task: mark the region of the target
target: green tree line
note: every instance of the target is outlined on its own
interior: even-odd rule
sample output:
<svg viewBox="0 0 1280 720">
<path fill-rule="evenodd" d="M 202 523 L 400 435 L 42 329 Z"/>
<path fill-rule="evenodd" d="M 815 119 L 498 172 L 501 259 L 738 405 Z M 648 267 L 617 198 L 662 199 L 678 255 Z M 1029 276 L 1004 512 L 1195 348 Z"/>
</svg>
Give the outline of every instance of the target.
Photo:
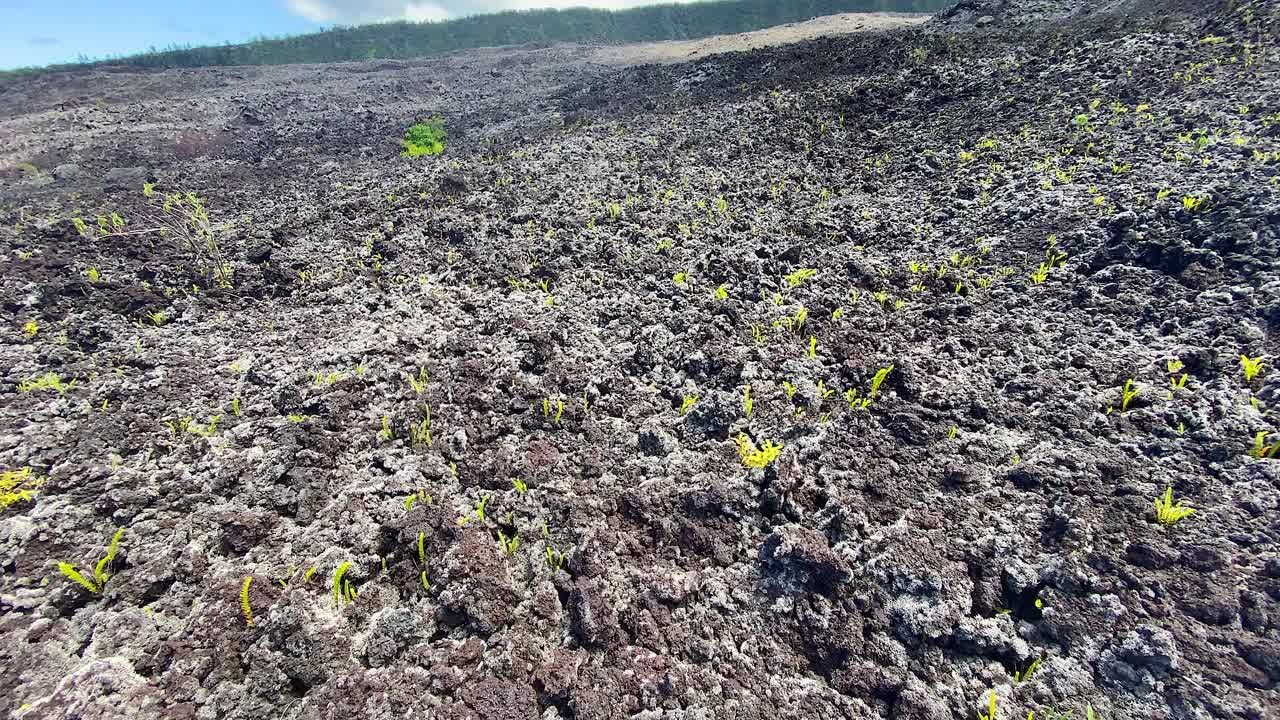
<svg viewBox="0 0 1280 720">
<path fill-rule="evenodd" d="M 685 39 L 744 32 L 841 12 L 934 12 L 950 4 L 949 0 L 731 0 L 715 2 L 655 5 L 616 11 L 586 8 L 509 11 L 438 22 L 393 22 L 351 27 L 337 27 L 310 34 L 276 38 L 261 38 L 247 43 L 200 47 L 171 47 L 130 56 L 81 62 L 71 66 L 104 65 L 146 68 L 313 63 L 382 58 L 410 58 L 485 46 L 566 42 L 615 43 Z"/>
</svg>

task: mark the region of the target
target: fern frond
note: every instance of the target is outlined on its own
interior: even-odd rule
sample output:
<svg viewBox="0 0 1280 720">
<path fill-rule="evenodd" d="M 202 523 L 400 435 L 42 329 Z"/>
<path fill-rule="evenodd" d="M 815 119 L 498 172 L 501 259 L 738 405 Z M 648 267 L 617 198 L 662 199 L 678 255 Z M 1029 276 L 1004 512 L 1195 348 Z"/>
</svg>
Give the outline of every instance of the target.
<svg viewBox="0 0 1280 720">
<path fill-rule="evenodd" d="M 101 588 L 93 582 L 81 574 L 75 567 L 68 563 L 59 561 L 58 566 L 63 575 L 96 595 L 101 592 Z"/>
<path fill-rule="evenodd" d="M 250 603 L 250 587 L 253 579 L 252 575 L 245 577 L 240 593 L 240 599 L 242 612 L 249 627 L 254 627 L 255 624 Z"/>
<path fill-rule="evenodd" d="M 336 570 L 333 581 L 333 595 L 335 603 L 339 608 L 343 604 L 343 600 L 347 593 L 344 590 L 343 585 L 344 577 L 351 564 L 349 561 L 343 561 Z"/>
<path fill-rule="evenodd" d="M 98 563 L 95 567 L 94 574 L 94 578 L 96 582 L 100 587 L 104 586 L 109 577 L 106 572 L 109 565 L 115 558 L 118 551 L 119 544 L 124 532 L 124 528 L 119 528 L 111 540 L 106 554 Z"/>
</svg>

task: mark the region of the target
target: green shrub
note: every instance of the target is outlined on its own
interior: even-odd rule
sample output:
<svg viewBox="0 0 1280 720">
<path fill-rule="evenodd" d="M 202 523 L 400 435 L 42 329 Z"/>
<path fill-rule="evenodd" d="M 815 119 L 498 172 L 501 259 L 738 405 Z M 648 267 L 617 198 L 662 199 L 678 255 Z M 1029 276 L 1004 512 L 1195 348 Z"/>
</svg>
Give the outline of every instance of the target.
<svg viewBox="0 0 1280 720">
<path fill-rule="evenodd" d="M 401 143 L 404 149 L 402 155 L 408 157 L 416 157 L 424 155 L 437 155 L 443 152 L 446 144 L 447 136 L 442 118 L 436 116 L 423 123 L 415 124 L 406 131 L 405 136 Z"/>
</svg>

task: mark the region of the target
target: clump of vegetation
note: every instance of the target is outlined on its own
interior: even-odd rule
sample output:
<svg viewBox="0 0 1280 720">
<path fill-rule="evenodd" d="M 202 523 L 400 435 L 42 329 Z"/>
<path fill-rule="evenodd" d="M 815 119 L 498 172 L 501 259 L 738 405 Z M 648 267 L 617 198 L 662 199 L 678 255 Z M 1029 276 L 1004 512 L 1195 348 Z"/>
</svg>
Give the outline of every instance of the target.
<svg viewBox="0 0 1280 720">
<path fill-rule="evenodd" d="M 44 478 L 34 477 L 31 467 L 27 467 L 20 470 L 9 470 L 0 474 L 0 510 L 6 509 L 15 503 L 33 500 L 36 495 L 36 489 L 44 482 Z"/>
<path fill-rule="evenodd" d="M 500 546 L 504 553 L 509 556 L 514 555 L 518 549 L 520 543 L 518 535 L 513 534 L 509 537 L 500 529 L 498 532 Z"/>
<path fill-rule="evenodd" d="M 429 382 L 429 373 L 426 367 L 421 367 L 416 377 L 412 375 L 408 375 L 408 381 L 413 391 L 417 394 L 422 394 L 427 389 Z"/>
<path fill-rule="evenodd" d="M 558 571 L 564 568 L 566 560 L 566 555 L 555 549 L 549 543 L 545 548 L 547 565 L 554 571 Z"/>
<path fill-rule="evenodd" d="M 739 434 L 736 441 L 742 462 L 748 467 L 763 469 L 775 460 L 782 451 L 783 446 L 767 440 L 759 448 L 744 434 Z"/>
<path fill-rule="evenodd" d="M 1263 357 L 1251 358 L 1241 353 L 1240 358 L 1242 368 L 1246 382 L 1251 382 L 1261 371 L 1265 363 Z"/>
<path fill-rule="evenodd" d="M 1127 380 L 1122 392 L 1122 397 L 1121 412 L 1127 412 L 1130 403 L 1140 394 L 1140 390 L 1134 387 L 1134 380 L 1131 378 Z"/>
<path fill-rule="evenodd" d="M 1167 527 L 1172 525 L 1196 511 L 1192 508 L 1183 506 L 1181 500 L 1174 504 L 1171 485 L 1163 497 L 1159 497 L 1155 500 L 1156 518 L 1160 525 Z"/>
<path fill-rule="evenodd" d="M 163 215 L 157 220 L 159 227 L 153 230 L 166 237 L 176 237 L 187 247 L 204 273 L 212 275 L 220 287 L 227 288 L 232 287 L 231 271 L 221 252 L 203 199 L 192 192 L 176 192 L 166 196 L 161 207 Z"/>
<path fill-rule="evenodd" d="M 130 224 L 117 213 L 99 216 L 96 224 L 97 238 L 93 237 L 95 228 L 79 218 L 72 218 L 72 222 L 79 234 L 90 239 L 158 234 L 162 237 L 177 239 L 191 254 L 202 275 L 213 278 L 221 288 L 232 288 L 231 268 L 221 253 L 211 220 L 202 198 L 191 191 L 163 195 L 158 213 L 153 211 L 144 215 L 138 223 L 146 227 L 133 230 L 127 229 Z M 144 195 L 149 198 L 155 197 L 154 186 L 147 182 L 144 186 Z M 90 280 L 95 283 L 100 276 L 96 269 L 91 269 Z"/>
<path fill-rule="evenodd" d="M 1210 201 L 1208 198 L 1196 196 L 1184 196 L 1181 200 L 1182 207 L 1189 213 L 1196 213 L 1203 212 L 1209 209 L 1210 205 Z"/>
<path fill-rule="evenodd" d="M 48 372 L 42 375 L 20 381 L 17 389 L 21 392 L 30 392 L 36 390 L 54 390 L 60 395 L 64 394 L 74 386 L 77 381 L 73 380 L 69 383 L 64 383 L 58 373 Z"/>
<path fill-rule="evenodd" d="M 433 443 L 431 431 L 431 416 L 429 403 L 424 403 L 423 419 L 415 425 L 410 424 L 409 429 L 410 439 L 413 444 L 425 444 L 428 448 L 432 447 Z"/>
<path fill-rule="evenodd" d="M 403 148 L 402 155 L 408 157 L 417 157 L 425 155 L 439 155 L 445 150 L 447 138 L 443 120 L 440 116 L 435 116 L 423 123 L 419 123 L 412 126 L 406 131 L 401 143 Z"/>
<path fill-rule="evenodd" d="M 699 400 L 699 396 L 695 395 L 683 396 L 683 398 L 679 413 L 682 416 L 687 414 Z"/>
<path fill-rule="evenodd" d="M 564 410 L 564 405 L 563 400 L 557 400 L 555 405 L 553 406 L 550 398 L 544 398 L 542 403 L 544 418 L 550 418 L 556 424 L 560 424 Z"/>
<path fill-rule="evenodd" d="M 116 557 L 120 541 L 125 529 L 120 527 L 114 535 L 105 554 L 96 565 L 92 575 L 92 579 L 86 577 L 74 566 L 66 562 L 59 562 L 58 567 L 64 576 L 95 594 L 101 594 L 109 577 L 107 570 L 110 564 Z"/>
<path fill-rule="evenodd" d="M 1141 388 L 1135 387 L 1133 378 L 1128 378 L 1121 391 L 1121 400 L 1120 411 L 1122 414 L 1128 411 L 1129 406 L 1136 397 L 1141 394 Z M 1109 406 L 1106 413 L 1110 414 L 1116 410 L 1115 406 Z"/>
<path fill-rule="evenodd" d="M 810 268 L 800 268 L 789 274 L 784 277 L 790 287 L 794 288 L 800 286 L 806 280 L 816 276 L 818 270 Z"/>
<path fill-rule="evenodd" d="M 1167 395 L 1168 399 L 1172 400 L 1175 392 L 1185 389 L 1186 383 L 1190 376 L 1186 373 L 1178 374 L 1185 366 L 1179 359 L 1175 358 L 1166 362 L 1166 368 L 1170 376 L 1171 388 Z"/>
<path fill-rule="evenodd" d="M 1251 449 L 1250 454 L 1259 459 L 1275 458 L 1280 455 L 1280 439 L 1273 445 L 1269 446 L 1266 444 L 1269 433 L 1265 431 L 1260 431 L 1256 434 L 1254 447 Z"/>
</svg>

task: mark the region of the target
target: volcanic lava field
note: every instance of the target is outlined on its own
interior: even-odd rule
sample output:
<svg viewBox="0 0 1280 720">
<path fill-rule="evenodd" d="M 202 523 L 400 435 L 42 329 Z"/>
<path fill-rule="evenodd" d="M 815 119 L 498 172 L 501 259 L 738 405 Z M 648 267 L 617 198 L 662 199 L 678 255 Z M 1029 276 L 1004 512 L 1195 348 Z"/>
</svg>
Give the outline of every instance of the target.
<svg viewBox="0 0 1280 720">
<path fill-rule="evenodd" d="M 1280 9 L 1264 2 L 966 0 L 932 18 L 881 19 L 853 32 L 686 59 L 583 45 L 482 49 L 422 60 L 152 71 L 101 68 L 0 79 L 0 303 L 0 708 L 8 718 L 595 720 L 1242 719 L 1280 718 Z M 443 153 L 406 158 L 399 139 L 433 117 L 448 131 Z"/>
</svg>

